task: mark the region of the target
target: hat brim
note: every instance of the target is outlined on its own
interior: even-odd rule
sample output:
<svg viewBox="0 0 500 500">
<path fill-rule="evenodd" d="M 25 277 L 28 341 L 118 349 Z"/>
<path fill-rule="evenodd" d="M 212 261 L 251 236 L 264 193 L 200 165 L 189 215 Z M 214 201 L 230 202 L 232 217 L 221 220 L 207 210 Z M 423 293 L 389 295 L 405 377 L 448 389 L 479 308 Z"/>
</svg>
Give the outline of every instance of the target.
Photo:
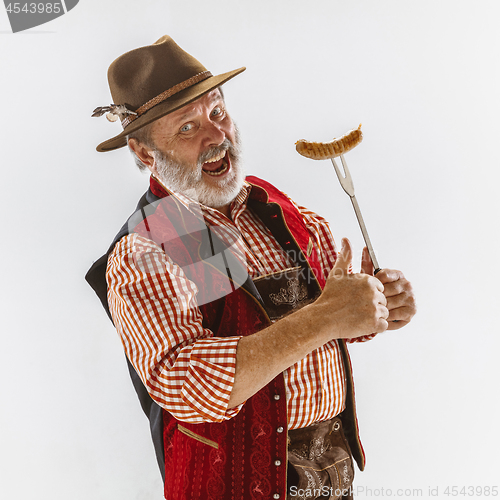
<svg viewBox="0 0 500 500">
<path fill-rule="evenodd" d="M 243 67 L 217 76 L 212 76 L 178 93 L 161 103 L 155 106 L 131 123 L 118 135 L 100 144 L 95 148 L 99 152 L 106 152 L 121 148 L 127 145 L 126 136 L 131 133 L 156 120 L 192 102 L 207 93 L 225 83 L 242 72 L 247 68 Z"/>
</svg>

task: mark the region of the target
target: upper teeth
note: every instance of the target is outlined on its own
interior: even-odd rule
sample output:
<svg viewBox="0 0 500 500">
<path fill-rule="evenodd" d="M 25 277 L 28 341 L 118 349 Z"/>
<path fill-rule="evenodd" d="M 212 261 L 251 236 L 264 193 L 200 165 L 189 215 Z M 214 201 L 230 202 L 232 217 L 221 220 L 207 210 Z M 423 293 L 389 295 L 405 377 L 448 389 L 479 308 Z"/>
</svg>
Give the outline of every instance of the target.
<svg viewBox="0 0 500 500">
<path fill-rule="evenodd" d="M 226 152 L 225 150 L 218 155 L 209 160 L 208 160 L 204 163 L 210 163 L 215 162 L 220 160 L 225 156 Z"/>
</svg>

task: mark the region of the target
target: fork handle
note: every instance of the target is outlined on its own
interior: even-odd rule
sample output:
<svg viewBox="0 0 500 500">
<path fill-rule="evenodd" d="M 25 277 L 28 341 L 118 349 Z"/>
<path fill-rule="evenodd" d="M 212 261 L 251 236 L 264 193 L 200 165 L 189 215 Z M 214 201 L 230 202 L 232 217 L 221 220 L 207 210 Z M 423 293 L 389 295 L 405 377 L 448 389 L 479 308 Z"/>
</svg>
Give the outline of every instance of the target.
<svg viewBox="0 0 500 500">
<path fill-rule="evenodd" d="M 369 254 L 376 272 L 381 271 L 371 243 L 361 212 L 355 196 L 350 196 L 351 201 L 362 232 L 365 243 L 368 249 Z"/>
</svg>

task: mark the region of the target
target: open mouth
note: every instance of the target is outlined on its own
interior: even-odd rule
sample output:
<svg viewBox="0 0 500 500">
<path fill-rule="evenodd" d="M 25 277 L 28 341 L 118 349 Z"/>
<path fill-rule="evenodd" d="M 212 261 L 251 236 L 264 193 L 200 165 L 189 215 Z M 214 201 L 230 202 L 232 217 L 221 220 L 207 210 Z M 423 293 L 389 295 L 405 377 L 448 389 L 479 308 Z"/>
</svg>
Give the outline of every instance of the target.
<svg viewBox="0 0 500 500">
<path fill-rule="evenodd" d="M 220 176 L 224 174 L 228 171 L 230 167 L 230 163 L 227 157 L 227 151 L 223 151 L 206 162 L 202 165 L 202 169 L 204 173 L 211 176 L 216 177 Z"/>
</svg>

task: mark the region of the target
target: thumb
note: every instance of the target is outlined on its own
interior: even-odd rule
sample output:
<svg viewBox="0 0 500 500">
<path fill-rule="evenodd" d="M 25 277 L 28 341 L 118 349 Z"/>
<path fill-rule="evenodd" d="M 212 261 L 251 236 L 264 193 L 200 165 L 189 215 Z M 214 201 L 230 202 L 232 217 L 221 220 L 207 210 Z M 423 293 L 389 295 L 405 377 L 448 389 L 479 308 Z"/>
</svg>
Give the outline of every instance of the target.
<svg viewBox="0 0 500 500">
<path fill-rule="evenodd" d="M 347 238 L 342 238 L 342 247 L 340 252 L 330 274 L 337 277 L 341 277 L 347 275 L 352 262 L 352 248 L 350 242 Z"/>
<path fill-rule="evenodd" d="M 361 272 L 372 276 L 374 275 L 374 267 L 369 254 L 368 249 L 367 247 L 364 247 L 362 255 L 361 266 Z"/>
</svg>

